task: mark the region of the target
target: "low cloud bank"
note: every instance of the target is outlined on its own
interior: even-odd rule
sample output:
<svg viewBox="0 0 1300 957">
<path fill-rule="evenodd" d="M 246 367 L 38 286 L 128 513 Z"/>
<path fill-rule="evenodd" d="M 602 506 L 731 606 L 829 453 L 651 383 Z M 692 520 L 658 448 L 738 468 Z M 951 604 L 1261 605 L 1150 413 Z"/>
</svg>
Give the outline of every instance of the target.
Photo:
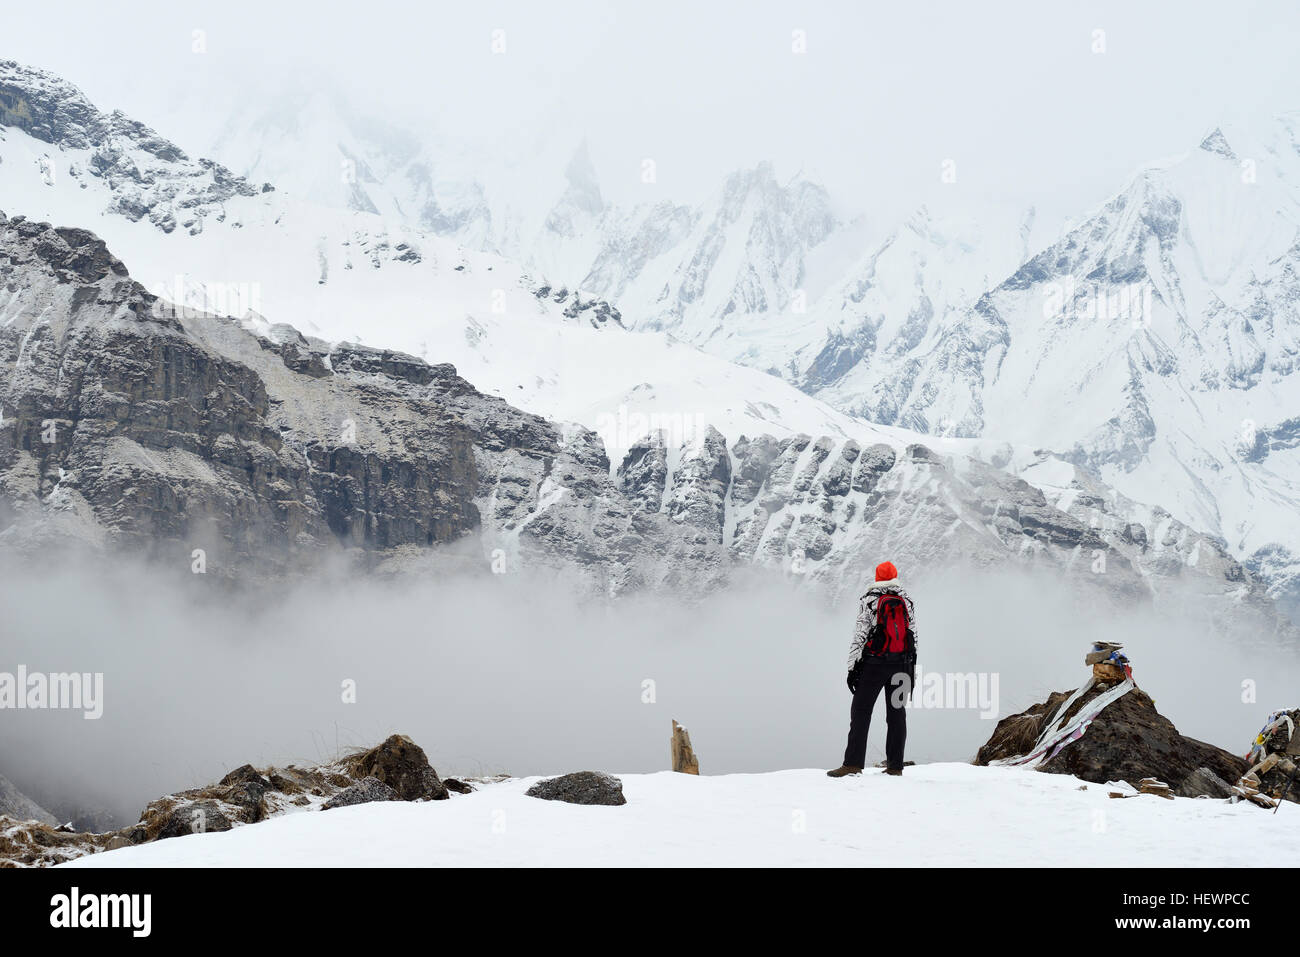
<svg viewBox="0 0 1300 957">
<path fill-rule="evenodd" d="M 671 718 L 689 727 L 704 774 L 839 764 L 850 706 L 843 668 L 857 603 L 828 604 L 819 593 L 771 583 L 736 588 L 699 602 L 640 596 L 609 604 L 576 600 L 562 589 L 521 575 L 398 582 L 342 575 L 235 595 L 198 575 L 184 582 L 143 565 L 119 564 L 109 571 L 67 564 L 53 569 L 5 568 L 0 579 L 0 672 L 103 673 L 102 717 L 91 721 L 73 709 L 0 710 L 0 772 L 37 800 L 59 810 L 101 806 L 128 822 L 154 796 L 215 780 L 240 763 L 318 762 L 400 730 L 415 738 L 442 774 L 538 774 L 592 768 L 631 772 L 666 769 Z M 922 673 L 943 678 L 944 694 L 923 695 L 909 713 L 908 757 L 918 761 L 969 760 L 1000 717 L 1086 680 L 1082 656 L 1093 639 L 1123 641 L 1133 660 L 1136 679 L 1182 732 L 1242 752 L 1270 709 L 1291 705 L 1300 670 L 1293 650 L 1217 635 L 1200 615 L 1177 620 L 1130 606 L 1104 607 L 1070 593 L 1060 579 L 1042 574 L 967 571 L 910 578 L 910 590 L 917 603 Z M 883 714 L 878 705 L 869 761 L 883 758 Z"/>
</svg>

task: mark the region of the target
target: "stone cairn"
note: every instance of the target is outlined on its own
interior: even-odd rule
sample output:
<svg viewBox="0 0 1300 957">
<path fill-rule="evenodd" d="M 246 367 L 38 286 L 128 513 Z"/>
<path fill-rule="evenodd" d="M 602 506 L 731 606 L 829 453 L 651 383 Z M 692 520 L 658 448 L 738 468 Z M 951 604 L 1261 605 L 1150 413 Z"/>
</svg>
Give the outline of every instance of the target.
<svg viewBox="0 0 1300 957">
<path fill-rule="evenodd" d="M 1300 784 L 1295 781 L 1300 772 L 1300 709 L 1274 711 L 1257 736 L 1246 758 L 1252 765 L 1236 784 L 1234 800 L 1248 800 L 1262 807 L 1276 809 L 1284 799 L 1296 800 L 1300 793 Z"/>
<path fill-rule="evenodd" d="M 1131 675 L 1128 658 L 1121 653 L 1122 644 L 1106 642 L 1096 642 L 1085 658 L 1085 664 L 1092 666 L 1095 687 L 1104 688 L 1117 684 Z"/>
<path fill-rule="evenodd" d="M 1100 689 L 1106 689 L 1132 677 L 1131 667 L 1127 656 L 1122 653 L 1123 644 L 1107 642 L 1096 642 L 1085 657 L 1085 664 L 1092 666 L 1094 686 Z M 1173 790 L 1169 784 L 1154 777 L 1147 777 L 1140 780 L 1138 786 L 1138 793 L 1156 795 L 1170 800 L 1174 797 Z M 1121 792 L 1111 792 L 1111 798 L 1120 798 L 1132 796 Z"/>
</svg>

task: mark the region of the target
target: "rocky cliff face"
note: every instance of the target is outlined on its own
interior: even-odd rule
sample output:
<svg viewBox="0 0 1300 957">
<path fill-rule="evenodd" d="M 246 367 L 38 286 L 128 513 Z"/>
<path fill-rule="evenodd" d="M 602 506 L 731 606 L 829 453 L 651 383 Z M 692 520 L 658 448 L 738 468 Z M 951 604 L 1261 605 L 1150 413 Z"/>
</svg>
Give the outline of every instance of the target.
<svg viewBox="0 0 1300 957">
<path fill-rule="evenodd" d="M 125 548 L 234 578 L 292 573 L 338 553 L 369 567 L 400 570 L 451 559 L 494 571 L 552 569 L 604 595 L 646 588 L 698 596 L 747 566 L 764 566 L 841 591 L 855 589 L 883 553 L 914 568 L 1011 561 L 1043 565 L 1116 594 L 1149 596 L 1167 582 L 1185 579 L 1207 594 L 1258 600 L 1252 581 L 1213 541 L 1169 520 L 1157 542 L 1134 532 L 1106 496 L 1080 482 L 1051 501 L 1040 488 L 975 459 L 901 441 L 866 446 L 837 436 L 724 436 L 713 427 L 679 446 L 652 432 L 612 464 L 597 433 L 578 426 L 560 426 L 479 392 L 451 368 L 392 351 L 309 338 L 292 328 L 179 311 L 139 286 L 100 240 L 85 231 L 14 219 L 0 219 L 0 545 L 28 551 L 56 541 L 104 549 Z"/>
<path fill-rule="evenodd" d="M 0 435 L 0 459 L 7 523 L 3 538 L 16 542 L 64 531 L 84 541 L 178 554 L 202 547 L 215 567 L 272 570 L 336 544 L 372 551 L 453 541 L 479 525 L 477 444 L 504 452 L 521 445 L 541 463 L 559 449 L 554 430 L 521 414 L 465 414 L 466 397 L 478 395 L 448 367 L 361 347 L 324 348 L 288 331 L 276 339 L 259 339 L 216 317 L 175 318 L 172 308 L 141 289 L 97 239 L 85 233 L 17 220 L 5 222 L 0 271 L 8 293 L 1 342 L 6 427 Z"/>
</svg>

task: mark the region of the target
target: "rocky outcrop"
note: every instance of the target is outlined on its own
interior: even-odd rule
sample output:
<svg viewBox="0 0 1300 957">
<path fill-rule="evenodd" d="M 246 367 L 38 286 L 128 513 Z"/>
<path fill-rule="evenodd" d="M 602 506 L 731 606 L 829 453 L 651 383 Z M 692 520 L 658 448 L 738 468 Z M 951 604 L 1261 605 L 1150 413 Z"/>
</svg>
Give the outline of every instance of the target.
<svg viewBox="0 0 1300 957">
<path fill-rule="evenodd" d="M 1235 782 L 1247 768 L 1245 760 L 1213 745 L 1181 735 L 1171 721 L 1157 711 L 1151 698 L 1139 688 L 1133 688 L 1099 712 L 1081 737 L 1067 744 L 1035 769 L 1047 773 L 1069 774 L 1090 782 L 1126 781 L 1136 788 L 1144 778 L 1154 777 L 1168 784 L 1177 794 L 1209 793 L 1205 771 L 1225 782 Z M 1027 754 L 1058 707 L 1071 696 L 1071 692 L 1055 692 L 1044 702 L 1000 720 L 988 742 L 979 751 L 974 763 L 982 765 Z M 1105 690 L 1095 686 L 1078 699 L 1064 716 L 1066 722 Z"/>
<path fill-rule="evenodd" d="M 627 803 L 622 790 L 622 783 L 618 778 L 603 772 L 581 771 L 542 780 L 528 789 L 526 795 L 544 800 L 586 805 L 620 806 Z"/>
<path fill-rule="evenodd" d="M 92 853 L 194 834 L 225 831 L 259 822 L 290 811 L 324 810 L 374 801 L 420 801 L 445 799 L 449 794 L 421 748 L 405 735 L 393 735 L 376 746 L 325 765 L 257 768 L 248 763 L 231 771 L 217 783 L 169 794 L 150 802 L 134 825 L 98 833 L 56 829 L 51 821 L 21 820 L 0 812 L 0 866 L 48 866 Z"/>
<path fill-rule="evenodd" d="M 392 735 L 378 746 L 345 759 L 344 765 L 352 777 L 364 780 L 372 778 L 390 788 L 399 800 L 447 800 L 448 792 L 429 762 L 423 750 L 409 738 L 403 735 Z"/>
</svg>

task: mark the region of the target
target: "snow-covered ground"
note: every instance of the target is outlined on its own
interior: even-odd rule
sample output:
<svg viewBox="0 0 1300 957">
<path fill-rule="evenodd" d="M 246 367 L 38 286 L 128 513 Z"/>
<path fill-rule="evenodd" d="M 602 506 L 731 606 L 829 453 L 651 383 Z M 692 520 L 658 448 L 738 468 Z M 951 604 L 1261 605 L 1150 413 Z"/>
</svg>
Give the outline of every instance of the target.
<svg viewBox="0 0 1300 957">
<path fill-rule="evenodd" d="M 1300 855 L 1300 807 L 1286 806 L 1276 817 L 1250 804 L 1144 795 L 1118 801 L 1107 796 L 1115 788 L 1019 769 L 941 763 L 910 767 L 901 779 L 875 772 L 836 781 L 813 769 L 697 777 L 669 772 L 623 775 L 625 807 L 577 806 L 528 798 L 524 793 L 538 778 L 511 779 L 443 802 L 374 804 L 290 815 L 220 833 L 188 836 L 86 857 L 63 866 L 150 867 L 301 866 L 963 866 L 1287 866 Z"/>
</svg>

